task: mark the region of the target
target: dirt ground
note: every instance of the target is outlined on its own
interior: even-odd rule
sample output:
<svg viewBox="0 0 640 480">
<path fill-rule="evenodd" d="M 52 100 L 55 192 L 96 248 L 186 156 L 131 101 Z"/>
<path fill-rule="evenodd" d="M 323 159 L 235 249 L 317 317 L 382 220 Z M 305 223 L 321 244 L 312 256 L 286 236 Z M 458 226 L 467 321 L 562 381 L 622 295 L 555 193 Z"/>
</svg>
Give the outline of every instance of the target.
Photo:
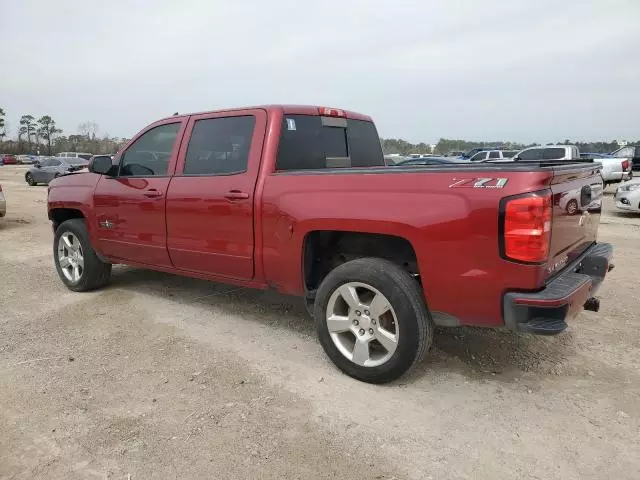
<svg viewBox="0 0 640 480">
<path fill-rule="evenodd" d="M 609 191 L 599 237 L 616 245 L 616 267 L 600 291 L 601 313 L 584 312 L 559 336 L 547 338 L 480 329 L 439 330 L 426 360 L 401 381 L 385 386 L 367 385 L 348 378 L 331 365 L 317 342 L 310 319 L 297 299 L 119 266 L 115 268 L 109 288 L 86 294 L 71 293 L 60 283 L 52 263 L 52 232 L 46 217 L 46 187 L 28 187 L 23 179 L 25 167 L 0 167 L 0 182 L 7 198 L 8 216 L 0 220 L 0 479 L 192 479 L 546 479 L 640 479 L 640 323 L 637 292 L 640 267 L 640 216 L 615 213 Z"/>
</svg>

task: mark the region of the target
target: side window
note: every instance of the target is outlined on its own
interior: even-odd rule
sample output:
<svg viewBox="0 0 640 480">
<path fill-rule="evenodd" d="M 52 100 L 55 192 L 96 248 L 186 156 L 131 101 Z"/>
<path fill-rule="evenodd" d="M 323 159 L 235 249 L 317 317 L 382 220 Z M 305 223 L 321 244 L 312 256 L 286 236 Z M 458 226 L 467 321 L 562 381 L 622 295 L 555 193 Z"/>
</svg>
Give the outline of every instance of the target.
<svg viewBox="0 0 640 480">
<path fill-rule="evenodd" d="M 528 160 L 526 161 L 535 160 L 540 160 L 542 157 L 542 149 L 535 148 L 533 149 L 525 150 L 518 154 L 518 158 L 521 160 Z"/>
<path fill-rule="evenodd" d="M 225 175 L 246 172 L 250 147 L 256 121 L 253 115 L 205 119 L 196 121 L 193 128 L 186 155 L 183 175 Z"/>
<path fill-rule="evenodd" d="M 487 156 L 487 152 L 486 151 L 482 151 L 477 153 L 470 158 L 470 161 L 474 161 L 472 162 L 478 161 L 485 160 Z"/>
<path fill-rule="evenodd" d="M 563 148 L 545 148 L 543 152 L 542 159 L 547 160 L 561 159 L 565 157 L 565 149 Z"/>
<path fill-rule="evenodd" d="M 501 158 L 500 153 L 499 151 L 493 151 L 489 152 L 489 158 L 492 159 L 496 158 Z"/>
<path fill-rule="evenodd" d="M 60 166 L 62 162 L 60 160 L 54 159 L 52 161 L 51 159 L 48 166 L 54 166 L 52 167 Z"/>
<path fill-rule="evenodd" d="M 43 167 L 47 167 L 51 165 L 52 160 L 48 159 L 41 162 L 40 161 L 40 166 Z"/>
<path fill-rule="evenodd" d="M 122 155 L 119 174 L 121 176 L 163 176 L 167 174 L 169 160 L 180 128 L 180 123 L 173 123 L 158 126 L 146 132 L 135 141 Z"/>
</svg>

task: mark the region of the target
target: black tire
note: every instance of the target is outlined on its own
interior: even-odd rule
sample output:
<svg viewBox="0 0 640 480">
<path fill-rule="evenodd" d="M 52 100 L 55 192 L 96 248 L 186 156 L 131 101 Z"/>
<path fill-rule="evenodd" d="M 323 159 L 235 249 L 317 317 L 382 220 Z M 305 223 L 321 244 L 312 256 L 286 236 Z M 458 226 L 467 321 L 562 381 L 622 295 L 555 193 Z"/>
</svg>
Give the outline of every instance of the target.
<svg viewBox="0 0 640 480">
<path fill-rule="evenodd" d="M 577 213 L 579 208 L 578 202 L 575 200 L 571 200 L 567 203 L 566 210 L 568 214 L 573 215 Z"/>
<path fill-rule="evenodd" d="M 70 219 L 59 225 L 54 236 L 53 252 L 56 269 L 60 278 L 67 287 L 73 291 L 80 292 L 93 290 L 101 287 L 107 284 L 110 278 L 112 266 L 110 263 L 105 263 L 100 260 L 92 246 L 89 238 L 85 223 L 83 219 Z M 58 258 L 58 244 L 61 236 L 68 232 L 73 233 L 79 240 L 82 248 L 84 260 L 84 268 L 79 281 L 75 282 L 70 281 L 63 273 Z"/>
<path fill-rule="evenodd" d="M 318 337 L 325 352 L 338 368 L 348 375 L 364 382 L 379 384 L 392 381 L 400 377 L 422 360 L 432 342 L 434 325 L 425 303 L 419 283 L 408 273 L 395 264 L 387 260 L 376 258 L 363 258 L 344 263 L 337 267 L 326 276 L 318 289 L 315 301 L 314 314 Z M 342 285 L 349 282 L 360 282 L 374 287 L 388 299 L 396 315 L 400 334 L 397 347 L 391 358 L 381 365 L 373 367 L 360 366 L 350 360 L 339 351 L 331 338 L 326 321 L 326 311 L 329 300 L 334 291 Z"/>
<path fill-rule="evenodd" d="M 37 181 L 36 183 L 31 173 L 27 173 L 25 176 L 25 179 L 29 186 L 33 186 L 37 185 Z"/>
</svg>

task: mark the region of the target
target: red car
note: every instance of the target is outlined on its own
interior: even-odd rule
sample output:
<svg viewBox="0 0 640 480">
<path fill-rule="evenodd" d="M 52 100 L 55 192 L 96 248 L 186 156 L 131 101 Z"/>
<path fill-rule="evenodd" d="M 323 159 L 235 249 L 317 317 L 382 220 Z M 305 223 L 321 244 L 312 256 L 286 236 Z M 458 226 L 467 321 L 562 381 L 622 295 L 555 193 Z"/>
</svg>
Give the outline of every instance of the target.
<svg viewBox="0 0 640 480">
<path fill-rule="evenodd" d="M 72 291 L 96 289 L 108 283 L 112 264 L 118 263 L 262 289 L 272 288 L 303 297 L 315 319 L 319 339 L 328 356 L 347 374 L 367 382 L 380 383 L 396 379 L 422 358 L 431 344 L 434 327 L 467 325 L 508 328 L 527 333 L 556 334 L 584 308 L 597 311 L 599 303 L 593 296 L 611 267 L 613 247 L 597 241 L 602 185 L 599 164 L 541 160 L 536 162 L 386 166 L 375 126 L 369 117 L 337 109 L 307 106 L 268 106 L 174 116 L 155 122 L 138 133 L 113 160 L 104 156 L 91 161 L 89 172 L 64 175 L 49 184 L 48 211 L 54 230 L 54 261 L 61 280 Z M 578 195 L 581 207 L 570 213 L 555 204 L 568 191 Z"/>
<path fill-rule="evenodd" d="M 17 160 L 15 156 L 11 154 L 2 154 L 4 155 L 0 155 L 0 163 L 6 165 L 13 165 L 17 164 Z"/>
</svg>

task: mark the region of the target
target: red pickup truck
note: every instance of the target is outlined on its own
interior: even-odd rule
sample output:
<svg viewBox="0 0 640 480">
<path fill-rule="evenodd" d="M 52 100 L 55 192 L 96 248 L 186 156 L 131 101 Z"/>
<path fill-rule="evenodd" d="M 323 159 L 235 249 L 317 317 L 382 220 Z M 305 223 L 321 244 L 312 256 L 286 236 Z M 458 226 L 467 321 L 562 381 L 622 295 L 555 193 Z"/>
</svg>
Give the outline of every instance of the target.
<svg viewBox="0 0 640 480">
<path fill-rule="evenodd" d="M 68 289 L 84 292 L 107 284 L 113 263 L 121 263 L 178 274 L 303 296 L 315 320 L 321 345 L 334 363 L 347 374 L 367 382 L 382 383 L 399 377 L 421 359 L 431 344 L 434 327 L 467 325 L 510 328 L 522 332 L 553 334 L 561 332 L 582 309 L 598 310 L 599 302 L 593 295 L 611 267 L 612 245 L 596 242 L 601 204 L 602 181 L 597 163 L 542 162 L 386 167 L 375 125 L 369 117 L 339 109 L 305 106 L 269 106 L 174 116 L 155 122 L 140 132 L 113 159 L 98 157 L 89 166 L 89 172 L 69 174 L 55 180 L 49 185 L 48 212 L 55 233 L 53 253 L 57 272 Z M 562 199 L 575 198 L 580 208 L 567 210 Z"/>
</svg>

